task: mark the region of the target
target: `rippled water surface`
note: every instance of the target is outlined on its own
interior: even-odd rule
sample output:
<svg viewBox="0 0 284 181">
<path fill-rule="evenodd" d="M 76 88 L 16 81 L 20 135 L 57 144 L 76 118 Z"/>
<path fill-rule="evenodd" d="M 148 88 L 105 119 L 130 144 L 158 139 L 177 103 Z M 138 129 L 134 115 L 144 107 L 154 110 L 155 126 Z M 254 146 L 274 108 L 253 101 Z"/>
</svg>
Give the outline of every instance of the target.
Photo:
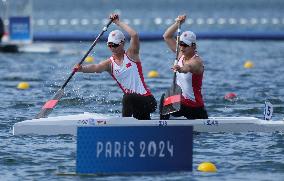
<svg viewBox="0 0 284 181">
<path fill-rule="evenodd" d="M 95 179 L 102 180 L 210 180 L 284 180 L 284 138 L 282 133 L 260 133 L 218 134 L 204 133 L 194 135 L 193 172 L 188 172 L 148 175 L 135 175 L 121 176 L 117 175 L 92 177 L 68 176 L 63 176 L 58 173 L 67 173 L 75 171 L 76 138 L 68 135 L 54 136 L 13 136 L 11 130 L 14 123 L 33 118 L 47 100 L 51 98 L 70 73 L 73 65 L 79 61 L 92 42 L 68 42 L 63 43 L 48 43 L 48 46 L 56 48 L 59 52 L 50 54 L 42 53 L 0 54 L 0 95 L 1 99 L 0 110 L 0 180 L 91 180 Z M 269 100 L 274 106 L 274 120 L 282 120 L 284 116 L 284 41 L 203 40 L 198 42 L 198 50 L 205 63 L 205 72 L 203 86 L 203 94 L 207 109 L 210 116 L 254 116 L 262 119 L 263 106 L 264 101 Z M 107 73 L 101 74 L 76 74 L 65 89 L 66 93 L 51 115 L 52 116 L 91 112 L 114 115 L 120 115 L 122 92 Z M 157 100 L 171 83 L 172 73 L 169 68 L 173 62 L 174 54 L 170 53 L 163 41 L 141 42 L 141 56 L 144 75 L 148 84 Z M 249 3 L 244 14 L 247 16 L 259 13 L 253 7 L 265 10 L 265 14 L 271 17 L 276 15 L 282 17 L 281 13 L 272 8 L 284 5 L 279 1 L 269 1 L 270 5 L 258 5 L 265 2 L 254 0 L 255 4 Z M 100 42 L 94 49 L 92 54 L 97 62 L 111 56 L 104 42 Z M 212 174 L 196 172 L 197 165 L 204 161 L 210 161 L 216 164 L 219 172 Z M 211 16 L 210 12 L 218 15 L 231 16 L 228 6 L 233 6 L 233 1 L 227 1 L 224 12 L 214 12 L 205 2 L 203 10 L 204 16 Z M 17 83 L 25 81 L 30 82 L 30 88 L 26 90 L 16 90 Z M 238 95 L 238 99 L 234 101 L 223 100 L 224 95 L 229 92 L 233 92 Z M 166 12 L 158 9 L 159 3 L 153 1 L 153 12 L 166 17 Z M 154 79 L 148 78 L 147 73 L 151 70 L 159 71 L 159 77 Z M 253 69 L 244 69 L 243 65 L 246 60 L 251 60 L 254 64 Z M 36 7 L 44 9 L 43 6 L 47 6 L 46 11 L 51 10 L 46 1 L 39 1 Z M 81 11 L 85 13 L 86 9 L 72 12 L 79 16 Z M 37 42 L 36 45 L 44 47 L 47 43 Z M 55 14 L 65 14 L 55 8 Z M 217 8 L 221 7 L 222 2 L 217 1 Z M 233 8 L 232 13 L 242 10 Z M 237 6 L 241 6 L 241 2 L 236 2 Z M 120 9 L 124 11 L 125 7 L 121 5 Z M 42 12 L 35 13 L 40 17 Z M 179 14 L 175 11 L 169 14 Z M 167 1 L 172 5 L 174 1 Z M 142 10 L 137 12 L 140 16 Z M 46 15 L 52 17 L 53 13 Z M 144 16 L 150 18 L 151 14 Z M 184 29 L 191 27 L 187 25 Z M 105 3 L 110 1 L 100 1 Z M 95 30 L 100 30 L 100 26 Z"/>
</svg>

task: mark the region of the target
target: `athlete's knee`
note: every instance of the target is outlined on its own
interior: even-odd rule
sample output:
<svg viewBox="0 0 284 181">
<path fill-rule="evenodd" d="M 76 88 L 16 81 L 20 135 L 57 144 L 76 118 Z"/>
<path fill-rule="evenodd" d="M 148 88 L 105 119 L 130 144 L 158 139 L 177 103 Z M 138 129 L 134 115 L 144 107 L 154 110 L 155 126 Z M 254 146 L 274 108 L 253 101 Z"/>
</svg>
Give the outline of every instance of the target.
<svg viewBox="0 0 284 181">
<path fill-rule="evenodd" d="M 130 96 L 126 95 L 124 95 L 122 101 L 122 116 L 125 117 L 131 117 L 133 114 L 133 104 L 132 104 Z"/>
<path fill-rule="evenodd" d="M 131 107 L 123 107 L 122 110 L 122 117 L 131 117 L 133 113 L 133 111 Z"/>
<path fill-rule="evenodd" d="M 125 104 L 129 103 L 131 101 L 131 97 L 129 95 L 125 94 L 123 96 L 122 103 Z"/>
</svg>

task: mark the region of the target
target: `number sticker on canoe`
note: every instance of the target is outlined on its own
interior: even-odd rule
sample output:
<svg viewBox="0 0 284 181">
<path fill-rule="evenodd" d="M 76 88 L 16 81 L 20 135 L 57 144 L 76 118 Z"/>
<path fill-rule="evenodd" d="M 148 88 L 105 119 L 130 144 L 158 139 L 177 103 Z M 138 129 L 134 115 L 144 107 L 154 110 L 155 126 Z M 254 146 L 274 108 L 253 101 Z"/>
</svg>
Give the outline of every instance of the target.
<svg viewBox="0 0 284 181">
<path fill-rule="evenodd" d="M 213 126 L 218 126 L 219 124 L 217 120 L 209 120 L 211 119 L 204 121 L 204 125 Z"/>
<path fill-rule="evenodd" d="M 159 121 L 159 126 L 167 126 L 167 124 L 168 126 L 167 121 Z"/>
</svg>

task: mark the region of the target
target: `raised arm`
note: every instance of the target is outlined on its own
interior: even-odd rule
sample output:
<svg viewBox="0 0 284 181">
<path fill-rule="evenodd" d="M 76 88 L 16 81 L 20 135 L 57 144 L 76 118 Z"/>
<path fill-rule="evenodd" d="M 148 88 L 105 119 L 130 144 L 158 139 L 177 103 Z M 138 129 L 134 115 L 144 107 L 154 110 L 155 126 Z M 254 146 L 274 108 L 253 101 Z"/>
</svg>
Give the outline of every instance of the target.
<svg viewBox="0 0 284 181">
<path fill-rule="evenodd" d="M 134 60 L 139 60 L 139 52 L 140 46 L 138 33 L 135 30 L 125 23 L 119 20 L 119 18 L 118 14 L 113 14 L 109 17 L 112 18 L 114 23 L 122 29 L 128 33 L 131 39 L 130 41 L 130 45 L 127 51 L 128 56 Z"/>
<path fill-rule="evenodd" d="M 183 24 L 186 18 L 186 15 L 181 15 L 177 17 L 174 24 L 173 24 L 167 29 L 163 35 L 163 37 L 170 49 L 174 52 L 176 51 L 176 40 L 174 36 L 174 35 L 178 28 L 178 23 L 179 21 L 182 25 Z"/>
</svg>

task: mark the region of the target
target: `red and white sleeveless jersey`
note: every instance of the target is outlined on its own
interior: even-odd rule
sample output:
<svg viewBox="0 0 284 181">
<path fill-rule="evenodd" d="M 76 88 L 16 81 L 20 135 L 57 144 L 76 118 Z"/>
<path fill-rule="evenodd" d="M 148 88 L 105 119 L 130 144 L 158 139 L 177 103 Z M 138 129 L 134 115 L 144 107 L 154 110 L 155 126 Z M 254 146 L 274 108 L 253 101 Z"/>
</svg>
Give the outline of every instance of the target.
<svg viewBox="0 0 284 181">
<path fill-rule="evenodd" d="M 145 83 L 143 75 L 141 62 L 135 62 L 129 58 L 125 53 L 124 55 L 124 59 L 122 64 L 121 65 L 117 65 L 117 64 L 114 60 L 114 56 L 110 57 L 111 63 L 111 76 L 115 79 L 119 86 L 125 94 L 131 93 L 135 93 L 146 96 L 151 95 L 150 91 L 147 87 Z"/>
<path fill-rule="evenodd" d="M 181 87 L 182 91 L 182 104 L 187 106 L 194 107 L 200 107 L 204 106 L 204 102 L 203 100 L 201 91 L 202 87 L 203 71 L 202 74 L 194 74 L 190 72 L 186 73 L 181 73 L 177 72 L 177 84 Z M 179 59 L 178 64 L 181 68 L 183 65 L 183 60 L 184 56 L 183 56 Z M 193 56 L 195 57 L 198 56 L 197 54 Z"/>
</svg>

